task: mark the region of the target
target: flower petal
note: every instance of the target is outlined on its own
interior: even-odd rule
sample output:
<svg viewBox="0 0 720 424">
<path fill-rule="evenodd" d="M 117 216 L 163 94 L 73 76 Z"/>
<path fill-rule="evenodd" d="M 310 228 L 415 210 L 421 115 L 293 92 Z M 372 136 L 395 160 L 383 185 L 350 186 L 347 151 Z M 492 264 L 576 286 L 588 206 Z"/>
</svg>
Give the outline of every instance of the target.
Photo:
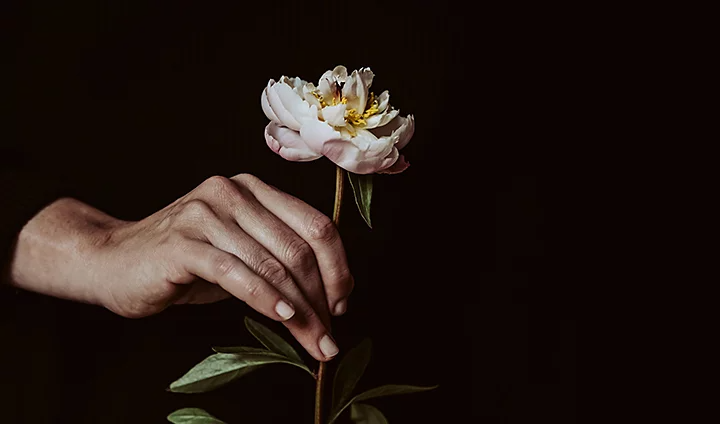
<svg viewBox="0 0 720 424">
<path fill-rule="evenodd" d="M 376 137 L 391 136 L 397 137 L 395 147 L 401 149 L 407 145 L 414 133 L 414 116 L 409 114 L 407 118 L 398 116 L 386 125 L 372 129 L 372 132 Z"/>
<path fill-rule="evenodd" d="M 277 87 L 283 86 L 286 87 L 292 91 L 286 84 L 280 83 L 276 83 L 268 87 L 267 95 L 270 106 L 282 125 L 290 128 L 294 130 L 299 130 L 301 126 L 300 124 L 290 111 L 286 108 L 281 99 L 278 92 Z"/>
<path fill-rule="evenodd" d="M 404 124 L 397 130 L 397 134 L 399 138 L 395 145 L 398 150 L 403 149 L 409 142 L 414 134 L 415 125 L 414 122 L 414 115 L 408 115 Z"/>
<path fill-rule="evenodd" d="M 306 102 L 307 102 L 311 105 L 315 105 L 319 111 L 322 109 L 322 105 L 314 93 L 316 91 L 316 87 L 311 83 L 307 83 L 303 88 L 303 96 Z"/>
<path fill-rule="evenodd" d="M 389 104 L 389 92 L 390 91 L 386 90 L 379 95 L 377 99 L 378 103 L 378 108 L 379 112 L 382 112 L 386 110 Z"/>
<path fill-rule="evenodd" d="M 332 91 L 330 83 L 330 81 L 328 78 L 324 78 L 322 79 L 321 79 L 318 85 L 318 91 L 325 101 L 328 101 L 332 96 Z"/>
<path fill-rule="evenodd" d="M 356 146 L 352 143 L 343 139 L 334 139 L 325 143 L 325 156 L 340 167 L 356 174 L 371 174 L 376 172 L 384 167 L 390 167 L 396 158 L 387 158 L 380 156 L 375 156 L 369 157 Z"/>
<path fill-rule="evenodd" d="M 328 106 L 322 109 L 323 117 L 326 122 L 335 127 L 340 127 L 346 125 L 345 114 L 347 107 L 345 104 L 339 104 L 334 106 Z"/>
<path fill-rule="evenodd" d="M 339 166 L 351 172 L 359 174 L 370 174 L 392 165 L 397 157 L 393 158 L 388 158 L 385 152 L 389 151 L 391 156 L 395 150 L 392 146 L 392 141 L 388 138 L 378 139 L 368 131 L 360 130 L 366 132 L 357 137 L 350 139 L 343 137 L 340 132 L 334 129 L 325 122 L 311 120 L 306 122 L 300 132 L 303 139 L 309 148 L 317 153 L 321 153 Z M 359 147 L 356 143 L 364 147 Z"/>
<path fill-rule="evenodd" d="M 357 129 L 355 137 L 351 138 L 350 141 L 361 149 L 367 157 L 385 157 L 390 154 L 395 143 L 395 138 L 391 137 L 377 137 L 370 131 L 363 129 Z"/>
<path fill-rule="evenodd" d="M 292 116 L 297 123 L 297 127 L 286 124 L 286 126 L 297 131 L 304 121 L 310 119 L 317 119 L 317 108 L 313 109 L 292 87 L 284 83 L 279 83 L 270 88 L 276 91 L 283 106 Z M 276 112 L 272 97 L 270 97 L 270 104 Z M 278 114 L 278 115 L 284 122 L 284 118 Z"/>
<path fill-rule="evenodd" d="M 373 129 L 387 124 L 393 120 L 398 114 L 400 110 L 392 110 L 390 111 L 386 111 L 379 114 L 373 115 L 366 119 L 365 129 Z"/>
<path fill-rule="evenodd" d="M 335 81 L 342 83 L 346 82 L 347 76 L 347 71 L 346 66 L 338 65 L 332 71 L 328 70 L 321 76 L 320 81 L 324 79 L 328 79 L 331 83 Z"/>
<path fill-rule="evenodd" d="M 275 83 L 275 81 L 271 79 L 268 83 L 268 85 L 263 91 L 261 97 L 261 103 L 263 111 L 268 119 L 276 123 L 281 124 L 281 122 L 270 106 L 268 98 L 268 89 L 271 85 Z"/>
<path fill-rule="evenodd" d="M 265 138 L 268 145 L 274 152 L 286 159 L 292 161 L 309 161 L 317 159 L 322 156 L 310 150 L 305 143 L 299 133 L 271 122 L 265 127 Z"/>
<path fill-rule="evenodd" d="M 307 146 L 313 151 L 318 154 L 322 154 L 324 144 L 330 140 L 343 138 L 339 131 L 336 130 L 326 123 L 316 120 L 309 120 L 304 123 L 300 131 L 300 134 Z"/>
<path fill-rule="evenodd" d="M 407 169 L 411 165 L 405 160 L 404 155 L 400 155 L 394 163 L 394 164 L 387 168 L 378 171 L 379 174 L 397 174 L 402 172 Z M 394 150 L 397 151 L 397 149 Z"/>
<path fill-rule="evenodd" d="M 366 79 L 362 78 L 358 71 L 354 71 L 346 81 L 341 94 L 347 99 L 348 108 L 354 109 L 361 114 L 364 112 L 368 96 L 368 88 L 365 84 Z"/>
<path fill-rule="evenodd" d="M 369 67 L 365 67 L 360 69 L 359 74 L 362 81 L 366 88 L 366 92 L 368 91 L 371 86 L 374 78 L 374 74 Z"/>
</svg>

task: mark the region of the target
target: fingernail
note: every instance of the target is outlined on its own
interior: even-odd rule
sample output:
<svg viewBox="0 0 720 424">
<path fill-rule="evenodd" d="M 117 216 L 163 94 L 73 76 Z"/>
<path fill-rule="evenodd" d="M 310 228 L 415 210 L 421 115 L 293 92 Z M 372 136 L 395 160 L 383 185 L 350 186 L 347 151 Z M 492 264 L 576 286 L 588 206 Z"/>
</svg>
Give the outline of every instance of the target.
<svg viewBox="0 0 720 424">
<path fill-rule="evenodd" d="M 295 311 L 289 304 L 284 301 L 280 300 L 276 305 L 275 310 L 279 316 L 286 320 L 287 320 L 293 317 L 295 313 Z"/>
<path fill-rule="evenodd" d="M 347 308 L 347 300 L 345 299 L 341 299 L 336 305 L 334 311 L 334 315 L 338 316 L 343 314 L 346 312 Z"/>
<path fill-rule="evenodd" d="M 320 349 L 326 358 L 331 358 L 338 354 L 339 350 L 334 341 L 330 337 L 329 335 L 326 335 L 320 340 L 319 345 Z"/>
</svg>

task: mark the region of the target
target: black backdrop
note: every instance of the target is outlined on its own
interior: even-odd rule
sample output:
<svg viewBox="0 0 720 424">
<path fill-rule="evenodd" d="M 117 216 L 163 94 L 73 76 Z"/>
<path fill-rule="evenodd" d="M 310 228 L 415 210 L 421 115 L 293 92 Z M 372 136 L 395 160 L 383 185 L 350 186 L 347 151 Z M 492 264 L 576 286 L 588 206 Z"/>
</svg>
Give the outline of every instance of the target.
<svg viewBox="0 0 720 424">
<path fill-rule="evenodd" d="M 390 89 L 394 106 L 417 117 L 416 135 L 405 151 L 413 166 L 401 175 L 376 177 L 373 205 L 374 230 L 367 229 L 350 203 L 344 208 L 341 229 L 357 284 L 347 315 L 334 321 L 334 333 L 343 351 L 370 335 L 375 344 L 375 355 L 360 388 L 388 383 L 441 384 L 436 392 L 376 400 L 392 423 L 539 422 L 575 422 L 574 316 L 571 302 L 551 271 L 549 212 L 542 142 L 553 137 L 557 84 L 568 71 L 552 28 L 532 23 L 539 9 L 478 7 L 476 11 L 454 2 L 379 2 L 321 4 L 308 2 L 92 2 L 5 2 L 3 14 L 10 74 L 4 85 L 3 166 L 11 167 L 19 185 L 41 182 L 42 190 L 70 194 L 122 219 L 140 219 L 173 201 L 210 176 L 249 172 L 330 214 L 332 205 L 335 169 L 326 159 L 304 164 L 286 162 L 266 148 L 262 134 L 266 120 L 259 106 L 259 95 L 268 80 L 284 74 L 314 80 L 325 70 L 342 63 L 351 69 L 369 65 L 376 74 L 375 90 Z M 200 406 L 231 423 L 311 423 L 314 384 L 300 371 L 279 366 L 255 373 L 215 393 L 189 396 L 165 392 L 164 387 L 209 353 L 212 345 L 254 344 L 242 325 L 244 315 L 262 319 L 238 301 L 207 306 L 178 307 L 144 320 L 126 320 L 94 307 L 19 292 L 2 303 L 2 398 L 3 423 L 159 423 L 169 412 L 184 406 Z"/>
</svg>

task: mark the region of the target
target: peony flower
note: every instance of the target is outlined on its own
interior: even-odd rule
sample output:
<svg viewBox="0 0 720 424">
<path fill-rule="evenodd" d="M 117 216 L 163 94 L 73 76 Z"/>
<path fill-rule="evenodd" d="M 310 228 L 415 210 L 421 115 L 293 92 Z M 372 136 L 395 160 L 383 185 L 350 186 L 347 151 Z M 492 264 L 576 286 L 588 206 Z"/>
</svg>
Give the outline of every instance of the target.
<svg viewBox="0 0 720 424">
<path fill-rule="evenodd" d="M 400 173 L 410 165 L 399 152 L 410 140 L 414 132 L 414 119 L 412 115 L 401 117 L 398 111 L 390 106 L 388 90 L 377 96 L 369 91 L 375 74 L 368 68 L 353 71 L 349 77 L 345 66 L 338 66 L 324 73 L 316 86 L 299 78 L 281 77 L 279 81 L 270 80 L 261 97 L 262 110 L 271 121 L 265 129 L 266 143 L 276 153 L 289 161 L 311 161 L 324 156 L 345 170 L 358 174 L 385 173 Z"/>
</svg>

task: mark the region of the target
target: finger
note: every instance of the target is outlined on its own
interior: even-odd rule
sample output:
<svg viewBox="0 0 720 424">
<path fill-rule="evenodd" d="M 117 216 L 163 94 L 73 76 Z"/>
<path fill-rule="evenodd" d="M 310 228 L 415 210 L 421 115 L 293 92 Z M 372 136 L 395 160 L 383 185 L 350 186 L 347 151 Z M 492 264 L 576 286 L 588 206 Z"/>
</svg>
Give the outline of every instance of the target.
<svg viewBox="0 0 720 424">
<path fill-rule="evenodd" d="M 243 174 L 233 178 L 248 188 L 255 197 L 264 207 L 287 225 L 309 245 L 314 252 L 323 284 L 329 309 L 334 315 L 339 315 L 345 312 L 347 305 L 347 298 L 353 289 L 354 281 L 350 273 L 343 244 L 336 227 L 329 218 L 304 202 L 273 187 L 266 184 L 254 176 Z"/>
<path fill-rule="evenodd" d="M 233 255 L 201 241 L 195 240 L 188 240 L 181 244 L 177 257 L 182 267 L 188 272 L 211 283 L 217 284 L 230 294 L 246 303 L 255 310 L 271 319 L 283 322 L 291 318 L 295 313 L 292 303 L 282 295 L 279 291 L 256 274 L 243 263 L 240 259 Z"/>
<path fill-rule="evenodd" d="M 333 344 L 331 336 L 317 313 L 313 308 L 282 263 L 277 259 L 263 246 L 244 231 L 234 222 L 223 222 L 219 219 L 208 224 L 205 236 L 216 247 L 237 257 L 255 273 L 280 291 L 292 304 L 297 312 L 294 317 L 284 323 L 302 346 L 317 360 L 325 361 L 336 355 L 338 349 L 328 344 L 328 339 Z"/>
<path fill-rule="evenodd" d="M 329 313 L 323 285 L 313 249 L 291 228 L 261 204 L 249 190 L 231 181 L 227 181 L 233 186 L 225 188 L 222 203 L 216 206 L 216 214 L 222 217 L 223 213 L 240 228 L 269 252 L 288 271 L 307 300 L 320 317 L 325 327 L 329 328 Z"/>
</svg>

